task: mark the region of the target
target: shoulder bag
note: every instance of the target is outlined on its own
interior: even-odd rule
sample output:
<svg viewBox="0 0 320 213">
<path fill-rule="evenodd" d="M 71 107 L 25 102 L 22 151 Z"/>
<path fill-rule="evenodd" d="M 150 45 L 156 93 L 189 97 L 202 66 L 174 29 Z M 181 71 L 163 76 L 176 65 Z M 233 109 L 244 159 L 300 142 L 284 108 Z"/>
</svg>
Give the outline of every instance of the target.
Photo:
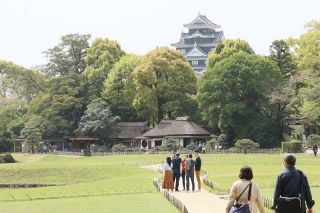
<svg viewBox="0 0 320 213">
<path fill-rule="evenodd" d="M 249 188 L 248 199 L 249 202 L 251 197 L 252 183 L 250 182 L 242 192 L 236 199 L 235 203 L 231 208 L 229 212 L 230 213 L 250 213 L 250 208 L 248 202 L 244 204 L 242 204 L 238 203 L 239 200 L 243 194 L 247 189 L 248 188 Z"/>
</svg>

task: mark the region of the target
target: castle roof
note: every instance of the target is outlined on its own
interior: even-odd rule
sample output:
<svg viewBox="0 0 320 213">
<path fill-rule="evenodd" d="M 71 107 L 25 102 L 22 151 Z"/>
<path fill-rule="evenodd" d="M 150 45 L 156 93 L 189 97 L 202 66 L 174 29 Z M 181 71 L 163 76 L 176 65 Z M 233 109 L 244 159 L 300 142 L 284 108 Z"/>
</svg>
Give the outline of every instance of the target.
<svg viewBox="0 0 320 213">
<path fill-rule="evenodd" d="M 193 21 L 189 23 L 184 25 L 184 27 L 191 29 L 204 28 L 208 28 L 216 30 L 217 29 L 221 28 L 220 26 L 212 22 L 204 15 L 198 14 L 198 15 Z"/>
</svg>

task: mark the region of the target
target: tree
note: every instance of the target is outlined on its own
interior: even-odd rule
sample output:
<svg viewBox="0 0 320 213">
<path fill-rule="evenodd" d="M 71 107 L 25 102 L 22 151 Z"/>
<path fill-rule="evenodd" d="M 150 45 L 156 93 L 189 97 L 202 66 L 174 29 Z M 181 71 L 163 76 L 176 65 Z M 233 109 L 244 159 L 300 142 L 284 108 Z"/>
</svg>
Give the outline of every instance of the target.
<svg viewBox="0 0 320 213">
<path fill-rule="evenodd" d="M 208 60 L 208 64 L 207 68 L 213 68 L 215 64 L 221 60 L 230 56 L 241 51 L 250 54 L 254 54 L 254 51 L 246 41 L 240 39 L 230 40 L 232 39 L 227 39 L 222 42 L 218 43 L 216 48 L 210 54 L 209 52 Z"/>
<path fill-rule="evenodd" d="M 115 115 L 119 116 L 124 121 L 135 121 L 139 120 L 138 114 L 136 110 L 133 106 L 133 101 L 136 93 L 135 86 L 133 80 L 133 71 L 138 65 L 141 59 L 139 56 L 133 55 L 128 55 L 122 57 L 119 62 L 116 63 L 112 69 L 108 78 L 104 83 L 104 88 L 102 97 L 104 98 L 109 105 L 111 110 Z"/>
<path fill-rule="evenodd" d="M 110 41 L 112 40 L 98 38 L 98 39 L 94 40 L 91 47 L 88 50 L 88 52 L 85 58 L 85 61 L 88 67 L 85 69 L 85 73 L 89 80 L 90 84 L 91 95 L 94 96 L 93 99 L 99 97 L 102 90 L 104 80 L 106 79 L 111 71 L 112 67 L 119 61 L 121 57 L 125 55 L 125 52 L 121 48 L 119 44 L 115 41 Z"/>
<path fill-rule="evenodd" d="M 71 72 L 61 77 L 51 79 L 47 90 L 39 95 L 30 102 L 28 113 L 29 116 L 36 115 L 40 115 L 43 119 L 45 121 L 43 135 L 44 138 L 55 138 L 73 134 L 74 131 L 78 126 L 80 119 L 84 112 L 88 101 L 88 94 L 85 76 Z"/>
<path fill-rule="evenodd" d="M 284 77 L 287 79 L 291 76 L 293 75 L 296 70 L 296 64 L 295 64 L 288 45 L 284 40 L 275 40 L 270 47 L 270 59 L 276 63 L 280 69 Z"/>
<path fill-rule="evenodd" d="M 299 89 L 299 97 L 302 104 L 300 110 L 301 116 L 308 119 L 311 123 L 320 126 L 320 93 L 319 95 L 320 87 L 319 83 L 320 81 L 320 41 L 320 22 L 313 21 L 306 24 L 307 32 L 301 35 L 299 38 L 290 40 L 290 44 L 295 48 L 295 54 L 297 58 L 298 62 L 299 75 L 302 76 L 301 85 Z"/>
<path fill-rule="evenodd" d="M 33 116 L 33 117 L 29 119 L 29 120 L 25 125 L 21 132 L 21 136 L 25 138 L 27 141 L 32 153 L 33 153 L 37 152 L 39 145 L 39 143 L 42 139 L 42 120 L 41 116 Z"/>
<path fill-rule="evenodd" d="M 249 138 L 253 139 L 263 146 L 268 147 L 278 144 L 280 136 L 279 128 L 277 128 L 273 119 L 268 96 L 281 81 L 281 73 L 278 67 L 267 59 L 263 57 L 249 54 L 243 52 L 239 52 L 228 57 L 222 60 L 207 70 L 201 81 L 198 98 L 203 119 L 213 128 L 218 126 L 220 130 L 228 135 L 229 146 L 235 138 Z"/>
<path fill-rule="evenodd" d="M 136 109 L 140 112 L 140 115 L 154 122 L 159 123 L 164 117 L 171 119 L 178 115 L 182 115 L 184 112 L 182 104 L 185 101 L 192 101 L 192 95 L 196 94 L 197 81 L 194 72 L 189 64 L 181 53 L 167 48 L 157 48 L 149 53 L 143 58 L 138 66 L 134 71 L 134 81 L 136 89 L 136 93 L 133 104 Z"/>
<path fill-rule="evenodd" d="M 46 80 L 44 75 L 35 70 L 27 69 L 11 62 L 5 61 L 0 61 L 0 97 L 16 98 L 17 97 L 29 101 L 41 92 L 44 91 L 46 84 L 45 80 Z"/>
<path fill-rule="evenodd" d="M 74 132 L 84 135 L 95 136 L 103 138 L 107 137 L 110 133 L 116 130 L 117 130 L 117 124 L 120 120 L 121 119 L 117 116 L 113 116 L 113 115 L 107 103 L 101 99 L 97 99 L 93 101 L 87 106 L 87 109 L 84 114 L 81 118 L 78 129 Z"/>
<path fill-rule="evenodd" d="M 256 143 L 249 139 L 240 139 L 242 140 L 237 140 L 235 144 L 234 145 L 237 149 L 242 150 L 243 150 L 244 154 L 247 154 L 248 151 L 251 150 L 259 148 L 261 146 L 257 143 Z"/>
<path fill-rule="evenodd" d="M 49 76 L 61 76 L 65 75 L 70 72 L 73 72 L 77 74 L 82 74 L 86 67 L 85 61 L 84 59 L 87 53 L 89 46 L 89 40 L 92 35 L 86 34 L 81 35 L 79 34 L 68 34 L 61 37 L 60 43 L 56 46 L 44 52 L 49 62 L 45 65 L 43 71 Z"/>
<path fill-rule="evenodd" d="M 312 134 L 308 136 L 307 140 L 307 144 L 309 148 L 312 148 L 314 145 L 315 144 L 318 146 L 320 146 L 320 135 L 314 134 Z"/>
</svg>

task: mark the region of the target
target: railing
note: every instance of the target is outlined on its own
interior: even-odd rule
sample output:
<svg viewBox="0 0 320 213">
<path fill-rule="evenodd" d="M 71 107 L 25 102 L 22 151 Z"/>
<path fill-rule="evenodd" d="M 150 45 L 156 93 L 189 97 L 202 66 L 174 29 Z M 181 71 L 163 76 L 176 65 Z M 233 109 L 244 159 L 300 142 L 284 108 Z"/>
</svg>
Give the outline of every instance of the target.
<svg viewBox="0 0 320 213">
<path fill-rule="evenodd" d="M 172 152 L 170 151 L 159 151 L 150 153 L 145 151 L 133 151 L 113 152 L 91 152 L 88 150 L 83 151 L 85 152 L 65 151 L 56 151 L 52 154 L 61 155 L 66 155 L 81 156 L 85 155 L 98 156 L 119 155 L 138 155 L 147 153 L 150 154 L 172 154 Z M 258 149 L 256 150 L 249 150 L 248 149 L 247 154 L 280 154 L 282 150 L 278 149 Z M 244 153 L 239 150 L 234 150 L 221 149 L 217 150 L 206 150 L 207 155 L 208 154 L 242 154 Z M 193 152 L 190 150 L 183 149 L 185 150 L 180 150 L 178 151 L 182 154 Z"/>
<path fill-rule="evenodd" d="M 224 191 L 218 183 L 215 183 L 210 180 L 207 179 L 208 175 L 208 171 L 205 171 L 205 175 L 203 177 L 203 183 L 215 192 L 220 194 L 221 193 L 228 193 Z M 264 207 L 270 210 L 272 210 L 271 209 L 273 205 L 273 198 L 266 196 L 262 195 L 262 198 Z"/>
<path fill-rule="evenodd" d="M 158 178 L 156 177 L 154 177 L 153 182 L 153 184 L 157 189 L 160 193 L 162 191 L 165 198 L 169 201 L 182 213 L 188 213 L 188 211 L 185 205 L 178 199 L 173 195 L 173 193 L 166 190 L 162 190 L 161 185 Z"/>
</svg>

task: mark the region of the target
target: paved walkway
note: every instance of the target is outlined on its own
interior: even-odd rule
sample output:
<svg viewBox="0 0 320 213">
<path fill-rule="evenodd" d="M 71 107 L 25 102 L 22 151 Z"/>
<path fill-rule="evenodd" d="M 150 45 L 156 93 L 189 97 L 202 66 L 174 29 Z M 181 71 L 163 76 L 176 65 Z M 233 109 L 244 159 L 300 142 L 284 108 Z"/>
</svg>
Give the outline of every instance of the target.
<svg viewBox="0 0 320 213">
<path fill-rule="evenodd" d="M 173 192 L 173 195 L 183 203 L 187 208 L 189 213 L 225 213 L 225 209 L 227 204 L 227 201 L 219 197 L 219 196 L 209 192 L 203 189 L 202 190 L 201 192 L 187 192 L 183 191 L 182 180 L 181 178 L 179 184 L 180 191 L 178 192 Z M 161 169 L 161 165 L 150 165 L 143 167 L 150 169 L 157 170 Z M 195 178 L 195 180 L 196 188 L 197 190 L 197 182 Z"/>
</svg>

